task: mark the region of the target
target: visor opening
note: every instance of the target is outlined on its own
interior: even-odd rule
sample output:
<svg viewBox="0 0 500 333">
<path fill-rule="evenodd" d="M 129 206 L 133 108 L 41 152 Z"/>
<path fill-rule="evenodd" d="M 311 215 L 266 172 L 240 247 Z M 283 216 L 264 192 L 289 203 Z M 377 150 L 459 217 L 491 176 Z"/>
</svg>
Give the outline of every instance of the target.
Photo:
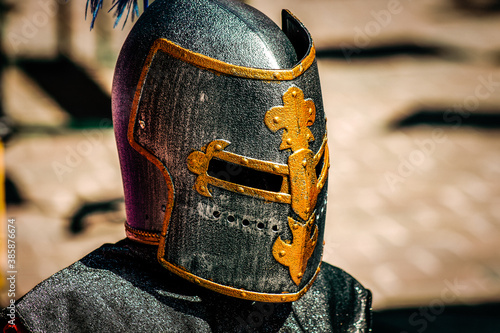
<svg viewBox="0 0 500 333">
<path fill-rule="evenodd" d="M 283 180 L 282 176 L 257 170 L 229 162 L 214 158 L 212 158 L 207 169 L 207 174 L 212 177 L 232 183 L 262 190 L 276 192 L 280 192 Z"/>
</svg>

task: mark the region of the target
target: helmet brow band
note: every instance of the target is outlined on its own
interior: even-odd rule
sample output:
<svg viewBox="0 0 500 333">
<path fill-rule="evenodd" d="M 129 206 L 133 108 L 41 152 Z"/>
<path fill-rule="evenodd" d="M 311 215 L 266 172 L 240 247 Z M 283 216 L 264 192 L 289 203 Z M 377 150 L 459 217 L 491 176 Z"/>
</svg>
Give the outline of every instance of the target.
<svg viewBox="0 0 500 333">
<path fill-rule="evenodd" d="M 175 58 L 192 65 L 204 69 L 220 74 L 251 79 L 271 81 L 287 81 L 295 79 L 305 72 L 314 62 L 316 53 L 314 45 L 311 43 L 307 53 L 295 67 L 287 69 L 264 69 L 240 66 L 227 63 L 184 48 L 167 39 L 159 38 L 154 43 L 146 60 L 144 68 L 147 71 L 155 55 L 159 51 L 164 52 Z"/>
</svg>

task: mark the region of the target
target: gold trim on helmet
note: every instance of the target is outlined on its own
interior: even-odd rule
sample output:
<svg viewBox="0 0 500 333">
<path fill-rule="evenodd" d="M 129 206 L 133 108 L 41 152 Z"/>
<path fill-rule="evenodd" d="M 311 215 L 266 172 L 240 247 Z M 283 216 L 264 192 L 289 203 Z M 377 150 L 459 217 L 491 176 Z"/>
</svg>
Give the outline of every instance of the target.
<svg viewBox="0 0 500 333">
<path fill-rule="evenodd" d="M 248 300 L 263 302 L 271 302 L 275 303 L 290 302 L 296 301 L 306 293 L 312 285 L 320 271 L 320 265 L 316 270 L 315 274 L 306 286 L 305 286 L 299 291 L 295 293 L 291 293 L 285 292 L 278 294 L 255 292 L 223 285 L 214 282 L 197 276 L 176 265 L 170 263 L 164 259 L 165 248 L 160 245 L 157 258 L 165 268 L 191 282 L 219 293 L 232 297 Z"/>
<path fill-rule="evenodd" d="M 166 39 L 160 38 L 155 41 L 146 61 L 148 69 L 154 55 L 160 50 L 179 60 L 203 69 L 230 76 L 252 79 L 271 81 L 283 81 L 292 80 L 296 78 L 306 71 L 312 64 L 315 58 L 315 49 L 313 44 L 309 53 L 294 67 L 290 69 L 263 69 L 247 67 L 230 64 L 184 48 Z"/>
<path fill-rule="evenodd" d="M 132 227 L 126 222 L 125 224 L 126 234 L 127 238 L 146 244 L 151 245 L 159 245 L 160 236 L 159 232 L 146 231 L 137 229 Z"/>
</svg>

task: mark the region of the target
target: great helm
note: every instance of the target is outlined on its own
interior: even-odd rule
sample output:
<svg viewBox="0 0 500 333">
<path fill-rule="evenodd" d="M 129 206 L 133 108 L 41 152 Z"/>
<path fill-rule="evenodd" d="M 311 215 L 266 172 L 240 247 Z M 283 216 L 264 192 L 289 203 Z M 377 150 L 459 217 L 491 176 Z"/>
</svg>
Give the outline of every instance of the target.
<svg viewBox="0 0 500 333">
<path fill-rule="evenodd" d="M 282 13 L 283 31 L 257 10 L 237 1 L 223 0 L 156 0 L 142 15 L 131 31 L 121 51 L 116 68 L 113 87 L 113 117 L 124 183 L 127 218 L 126 231 L 129 238 L 144 243 L 158 245 L 158 261 L 168 270 L 194 283 L 232 297 L 265 302 L 287 302 L 296 300 L 306 292 L 318 274 L 322 257 L 327 191 L 327 177 L 329 165 L 325 120 L 313 43 L 305 27 L 288 10 Z"/>
</svg>

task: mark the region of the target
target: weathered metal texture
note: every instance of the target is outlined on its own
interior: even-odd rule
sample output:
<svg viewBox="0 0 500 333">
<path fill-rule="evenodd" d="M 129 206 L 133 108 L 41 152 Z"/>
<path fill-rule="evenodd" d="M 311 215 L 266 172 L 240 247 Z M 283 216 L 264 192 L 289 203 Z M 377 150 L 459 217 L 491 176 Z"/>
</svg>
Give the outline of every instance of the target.
<svg viewBox="0 0 500 333">
<path fill-rule="evenodd" d="M 326 147 L 326 127 L 313 45 L 307 32 L 293 16 L 284 12 L 284 33 L 261 13 L 238 2 L 226 1 L 165 1 L 157 0 L 145 13 L 136 24 L 125 44 L 117 65 L 113 92 L 114 118 L 125 189 L 129 237 L 141 240 L 141 231 L 160 233 L 159 259 L 166 268 L 200 285 L 231 296 L 255 300 L 279 302 L 295 300 L 307 290 L 317 273 L 321 260 L 326 207 L 326 171 L 328 164 L 328 151 Z M 266 169 L 248 168 L 263 172 L 262 177 L 251 174 L 247 184 L 231 188 L 219 186 L 215 182 L 194 186 L 199 175 L 189 170 L 189 155 L 195 151 L 207 154 L 211 149 L 225 152 L 227 156 L 235 156 L 250 166 L 277 165 L 277 169 L 294 166 L 281 180 L 276 190 L 271 190 L 274 180 L 266 176 Z M 282 129 L 269 127 L 265 120 L 267 111 L 281 108 L 292 93 L 299 94 L 306 106 L 299 115 L 314 108 L 314 117 L 307 116 L 300 129 L 310 137 L 299 135 L 302 149 L 283 146 Z M 291 193 L 291 203 L 274 201 L 244 192 L 259 182 L 265 191 L 281 193 L 285 189 Z M 242 164 L 227 163 L 212 167 L 213 179 L 222 180 L 242 176 Z M 276 259 L 290 242 L 296 249 L 299 242 L 303 244 L 295 254 Z M 273 255 L 273 246 L 281 242 L 283 249 Z M 155 242 L 155 238 L 148 233 L 146 242 Z M 231 158 L 209 159 L 213 160 L 235 162 Z M 324 168 L 316 168 L 322 158 Z M 304 190 L 299 189 L 301 181 L 306 185 Z M 305 159 L 305 171 L 299 170 Z M 298 201 L 293 205 L 294 190 Z M 295 233 L 296 228 L 305 232 Z M 290 158 L 296 154 L 300 159 Z"/>
</svg>

